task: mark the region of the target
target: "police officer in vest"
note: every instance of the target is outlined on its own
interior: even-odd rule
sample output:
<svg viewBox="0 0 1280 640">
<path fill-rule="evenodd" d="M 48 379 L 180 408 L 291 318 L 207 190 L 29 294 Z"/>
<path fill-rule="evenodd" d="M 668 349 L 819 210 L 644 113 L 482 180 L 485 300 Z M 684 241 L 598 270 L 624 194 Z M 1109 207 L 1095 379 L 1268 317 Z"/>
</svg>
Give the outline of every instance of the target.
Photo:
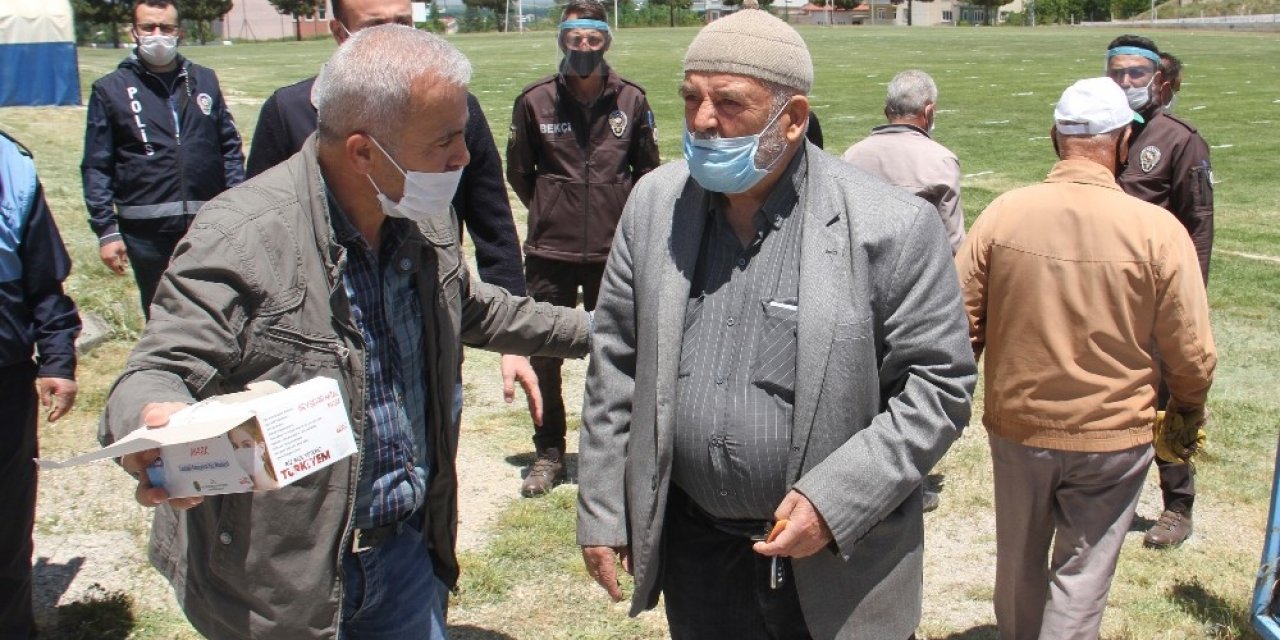
<svg viewBox="0 0 1280 640">
<path fill-rule="evenodd" d="M 1192 125 L 1166 111 L 1163 96 L 1168 93 L 1169 73 L 1163 66 L 1158 48 L 1149 38 L 1125 34 L 1111 41 L 1106 56 L 1106 74 L 1124 89 L 1131 108 L 1143 116 L 1145 123 L 1133 125 L 1128 164 L 1117 180 L 1126 193 L 1168 210 L 1183 224 L 1195 245 L 1202 277 L 1207 288 L 1213 237 L 1213 177 L 1207 143 Z M 1164 510 L 1156 524 L 1145 534 L 1144 543 L 1148 547 L 1163 548 L 1181 544 L 1192 532 L 1192 507 L 1195 496 L 1193 473 L 1191 466 L 1157 460 Z M 1165 410 L 1169 395 L 1162 381 L 1157 408 Z"/>
<path fill-rule="evenodd" d="M 191 62 L 176 52 L 182 33 L 174 0 L 134 0 L 132 34 L 137 47 L 115 70 L 94 83 L 89 101 L 84 153 L 81 168 L 85 199 L 92 229 L 98 235 L 102 262 L 119 276 L 131 265 L 147 317 L 155 289 L 174 248 L 202 203 L 244 180 L 244 162 L 240 138 L 213 71 Z"/>
</svg>

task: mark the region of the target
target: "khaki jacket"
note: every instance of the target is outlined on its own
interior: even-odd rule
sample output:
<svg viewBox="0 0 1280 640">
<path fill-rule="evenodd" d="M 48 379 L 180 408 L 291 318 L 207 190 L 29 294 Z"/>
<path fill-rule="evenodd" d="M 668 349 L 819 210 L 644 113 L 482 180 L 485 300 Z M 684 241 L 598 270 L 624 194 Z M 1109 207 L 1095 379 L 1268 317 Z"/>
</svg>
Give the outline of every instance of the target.
<svg viewBox="0 0 1280 640">
<path fill-rule="evenodd" d="M 1165 211 L 1123 193 L 1106 167 L 1082 159 L 1058 162 L 1043 183 L 1010 191 L 996 199 L 977 219 L 957 260 L 975 355 L 985 352 L 985 425 L 992 434 L 1029 446 L 1068 451 L 1110 452 L 1151 443 L 1156 397 L 1155 349 L 1164 360 L 1164 376 L 1176 405 L 1188 408 L 1204 406 L 1213 377 L 1216 354 L 1195 248 L 1179 222 Z"/>
<path fill-rule="evenodd" d="M 934 205 L 942 219 L 953 254 L 958 251 L 965 238 L 965 222 L 961 199 L 961 172 L 957 156 L 944 146 L 934 141 L 926 131 L 908 124 L 889 124 L 875 127 L 868 137 L 850 147 L 843 155 L 843 159 L 893 185 L 904 189 L 924 199 Z"/>
<path fill-rule="evenodd" d="M 99 432 L 103 443 L 114 441 L 138 427 L 141 407 L 148 402 L 187 402 L 241 389 L 254 380 L 272 380 L 287 386 L 318 376 L 338 378 L 358 443 L 366 429 L 365 351 L 341 279 L 347 253 L 335 242 L 313 136 L 297 155 L 205 205 L 178 247 L 157 291 L 150 322 L 109 397 Z M 189 512 L 157 507 L 151 538 L 150 560 L 167 577 L 193 626 L 209 638 L 336 638 L 342 597 L 340 550 L 350 545 L 356 473 L 362 457 L 358 453 L 290 486 L 274 491 L 210 497 Z M 425 363 L 428 388 L 428 440 L 432 444 L 424 532 L 440 580 L 452 588 L 456 583 L 456 455 L 458 434 L 451 407 L 463 343 L 507 353 L 581 358 L 587 351 L 589 322 L 585 313 L 533 302 L 471 278 L 456 241 L 457 222 L 444 218 L 419 225 L 392 260 L 415 271 L 426 331 Z"/>
</svg>

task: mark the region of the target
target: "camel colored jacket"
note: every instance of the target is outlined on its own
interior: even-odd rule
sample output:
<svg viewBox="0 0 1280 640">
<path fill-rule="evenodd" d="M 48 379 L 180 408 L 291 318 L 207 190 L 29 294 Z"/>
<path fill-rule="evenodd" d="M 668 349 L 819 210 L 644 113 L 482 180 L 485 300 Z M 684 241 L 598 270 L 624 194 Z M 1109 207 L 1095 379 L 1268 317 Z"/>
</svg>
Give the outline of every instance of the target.
<svg viewBox="0 0 1280 640">
<path fill-rule="evenodd" d="M 1029 446 L 1068 451 L 1099 452 L 1116 451 L 1151 443 L 1156 400 L 1156 350 L 1164 363 L 1164 376 L 1175 403 L 1182 408 L 1203 407 L 1213 378 L 1216 354 L 1195 247 L 1176 218 L 1163 209 L 1124 194 L 1107 168 L 1087 160 L 1059 161 L 1042 184 L 1016 189 L 997 198 L 977 219 L 956 259 L 975 355 L 985 354 L 985 426 L 992 434 Z"/>
</svg>

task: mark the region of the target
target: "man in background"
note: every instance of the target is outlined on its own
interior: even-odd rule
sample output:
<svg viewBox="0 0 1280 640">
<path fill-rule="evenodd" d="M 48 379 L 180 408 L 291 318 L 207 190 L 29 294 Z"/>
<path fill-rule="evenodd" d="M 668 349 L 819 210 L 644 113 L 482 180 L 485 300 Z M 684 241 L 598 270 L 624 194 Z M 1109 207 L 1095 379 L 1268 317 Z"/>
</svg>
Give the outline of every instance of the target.
<svg viewBox="0 0 1280 640">
<path fill-rule="evenodd" d="M 0 550 L 0 638 L 22 640 L 36 637 L 32 603 L 32 539 L 37 493 L 36 465 L 33 460 L 38 455 L 37 430 L 41 406 L 52 423 L 71 410 L 77 394 L 75 341 L 81 326 L 75 303 L 63 293 L 62 285 L 72 265 L 45 199 L 29 150 L 0 131 L 0 247 L 0 409 L 6 418 L 0 426 Z"/>
<path fill-rule="evenodd" d="M 928 201 L 936 207 L 943 221 L 953 253 L 958 250 L 965 238 L 965 223 L 960 194 L 960 165 L 955 154 L 931 138 L 935 120 L 938 91 L 935 81 L 926 73 L 918 70 L 908 70 L 897 74 L 889 83 L 884 110 L 888 124 L 876 126 L 868 137 L 850 147 L 842 156 L 846 161 Z"/>
<path fill-rule="evenodd" d="M 1128 162 L 1119 178 L 1119 183 L 1126 193 L 1166 209 L 1181 223 L 1196 247 L 1203 286 L 1207 288 L 1213 239 L 1213 176 L 1208 145 L 1192 125 L 1166 111 L 1163 97 L 1169 90 L 1169 77 L 1162 65 L 1159 51 L 1154 42 L 1144 37 L 1124 34 L 1109 44 L 1106 59 L 1107 75 L 1124 90 L 1129 104 L 1146 121 L 1134 125 Z M 1157 460 L 1164 509 L 1156 523 L 1145 535 L 1144 542 L 1149 547 L 1166 548 L 1181 544 L 1193 533 L 1192 511 L 1196 494 L 1193 469 L 1190 465 Z M 1162 380 L 1158 407 L 1163 409 L 1170 396 Z"/>
<path fill-rule="evenodd" d="M 115 71 L 93 83 L 89 100 L 83 160 L 81 166 L 85 201 L 92 229 L 98 235 L 101 261 L 114 273 L 122 276 L 131 265 L 146 318 L 150 318 L 150 306 L 159 280 L 178 241 L 182 238 L 199 208 L 207 201 L 245 179 L 240 137 L 213 71 L 188 61 L 177 52 L 182 33 L 174 0 L 134 0 L 131 34 L 137 46 Z"/>
<path fill-rule="evenodd" d="M 594 309 L 607 256 L 618 220 L 634 182 L 660 164 L 654 119 L 643 88 L 617 74 L 603 59 L 613 40 L 604 7 L 598 0 L 570 0 L 563 9 L 557 38 L 562 56 L 559 72 L 528 86 L 515 101 L 507 150 L 507 179 L 528 211 L 528 232 L 524 243 L 526 279 L 530 296 L 561 306 L 576 306 L 580 293 L 586 310 Z M 561 388 L 561 359 L 533 358 L 533 365 L 543 392 L 544 407 L 542 425 L 535 424 L 534 441 L 536 458 L 520 488 L 524 496 L 544 495 L 565 479 L 566 415 Z"/>
<path fill-rule="evenodd" d="M 1117 560 L 1151 461 L 1156 402 L 1155 349 L 1163 355 L 1163 374 L 1173 398 L 1167 410 L 1185 417 L 1184 423 L 1200 424 L 1217 359 L 1194 248 L 1180 225 L 1164 210 L 1121 192 L 1114 179 L 1124 165 L 1134 115 L 1123 92 L 1111 80 L 1100 77 L 1076 82 L 1064 92 L 1055 109 L 1052 138 L 1059 160 L 1042 184 L 1016 189 L 997 198 L 977 219 L 957 258 L 974 355 L 985 355 L 984 424 L 988 431 L 994 475 L 997 555 L 994 607 L 1001 640 L 1089 640 L 1097 638 Z"/>
</svg>

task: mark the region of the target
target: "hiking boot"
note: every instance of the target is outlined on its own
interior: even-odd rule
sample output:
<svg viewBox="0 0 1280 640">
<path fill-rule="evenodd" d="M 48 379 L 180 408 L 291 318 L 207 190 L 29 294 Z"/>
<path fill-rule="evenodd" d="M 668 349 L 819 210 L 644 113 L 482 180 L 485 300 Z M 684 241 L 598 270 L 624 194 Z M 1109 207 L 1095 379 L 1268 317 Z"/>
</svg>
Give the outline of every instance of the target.
<svg viewBox="0 0 1280 640">
<path fill-rule="evenodd" d="M 558 448 L 548 448 L 538 452 L 537 456 L 521 486 L 521 494 L 526 497 L 535 497 L 547 494 L 556 486 L 566 480 L 566 473 L 562 453 Z"/>
<path fill-rule="evenodd" d="M 1156 524 L 1144 535 L 1144 546 L 1160 549 L 1174 547 L 1182 544 L 1192 533 L 1192 519 L 1190 514 L 1184 514 L 1176 511 L 1164 510 Z"/>
</svg>

